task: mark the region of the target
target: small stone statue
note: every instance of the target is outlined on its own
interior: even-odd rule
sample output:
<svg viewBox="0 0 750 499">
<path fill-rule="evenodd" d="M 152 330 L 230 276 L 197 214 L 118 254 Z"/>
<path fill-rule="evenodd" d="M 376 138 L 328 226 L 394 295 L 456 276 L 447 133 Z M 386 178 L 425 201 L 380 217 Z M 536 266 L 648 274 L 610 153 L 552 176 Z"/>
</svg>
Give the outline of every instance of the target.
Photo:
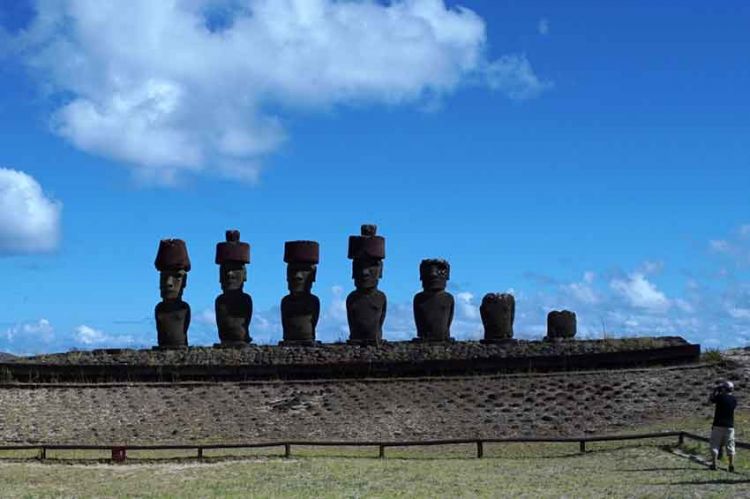
<svg viewBox="0 0 750 499">
<path fill-rule="evenodd" d="M 215 261 L 220 267 L 220 280 L 222 292 L 215 300 L 215 312 L 218 332 L 221 343 L 215 346 L 241 347 L 249 344 L 252 340 L 249 334 L 249 325 L 251 320 L 253 305 L 251 296 L 243 292 L 243 287 L 247 277 L 246 265 L 250 262 L 250 244 L 240 241 L 240 233 L 236 230 L 226 230 L 226 242 L 217 243 L 216 248 Z"/>
<path fill-rule="evenodd" d="M 156 325 L 158 336 L 158 348 L 168 349 L 173 348 L 188 347 L 187 334 L 191 317 L 190 306 L 182 300 L 182 295 L 187 283 L 187 274 L 190 270 L 191 266 L 185 242 L 179 239 L 166 239 L 160 241 L 154 267 L 160 272 L 160 290 L 162 301 L 156 305 L 155 310 Z"/>
<path fill-rule="evenodd" d="M 576 313 L 567 310 L 557 311 L 555 310 L 550 312 L 547 317 L 547 335 L 544 340 L 553 341 L 558 341 L 568 339 L 572 339 L 576 333 Z"/>
<path fill-rule="evenodd" d="M 382 327 L 386 313 L 386 295 L 377 288 L 379 280 L 382 276 L 385 253 L 385 238 L 376 235 L 377 226 L 373 225 L 361 225 L 361 236 L 349 236 L 348 258 L 352 259 L 352 275 L 356 289 L 349 294 L 346 301 L 347 316 L 350 332 L 349 344 L 378 345 L 382 339 Z"/>
<path fill-rule="evenodd" d="M 488 293 L 483 298 L 480 307 L 480 313 L 484 328 L 484 338 L 481 343 L 490 343 L 506 341 L 512 339 L 513 335 L 513 326 L 515 310 L 515 302 L 513 294 L 501 293 Z"/>
<path fill-rule="evenodd" d="M 284 251 L 284 260 L 287 264 L 287 282 L 290 293 L 281 300 L 281 314 L 283 333 L 283 340 L 279 345 L 296 346 L 312 346 L 316 344 L 315 337 L 315 329 L 319 318 L 320 304 L 318 297 L 311 293 L 311 289 L 316 277 L 317 265 L 319 261 L 319 244 L 314 241 L 286 241 Z"/>
<path fill-rule="evenodd" d="M 452 341 L 450 334 L 450 327 L 454 313 L 454 297 L 445 290 L 449 278 L 450 268 L 449 264 L 446 260 L 438 259 L 425 259 L 420 262 L 420 278 L 422 282 L 423 291 L 416 294 L 413 301 L 414 314 L 417 331 L 416 341 L 439 342 Z"/>
</svg>

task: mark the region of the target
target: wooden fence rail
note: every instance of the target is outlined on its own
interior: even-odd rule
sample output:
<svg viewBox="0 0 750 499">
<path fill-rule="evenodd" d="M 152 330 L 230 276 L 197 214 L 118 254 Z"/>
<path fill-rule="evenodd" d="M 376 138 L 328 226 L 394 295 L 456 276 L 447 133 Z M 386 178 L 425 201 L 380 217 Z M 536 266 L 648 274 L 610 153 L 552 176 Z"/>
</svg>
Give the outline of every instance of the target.
<svg viewBox="0 0 750 499">
<path fill-rule="evenodd" d="M 578 443 L 580 452 L 586 452 L 586 443 L 610 441 L 620 441 L 677 437 L 679 446 L 683 444 L 686 438 L 708 443 L 709 438 L 683 431 L 668 431 L 664 432 L 638 434 L 561 437 L 517 437 L 495 438 L 451 439 L 391 441 L 318 441 L 299 440 L 213 444 L 171 444 L 115 445 L 55 444 L 0 445 L 0 451 L 25 450 L 37 450 L 39 459 L 47 459 L 47 450 L 111 450 L 113 461 L 121 462 L 125 460 L 128 450 L 195 450 L 198 458 L 203 458 L 205 450 L 226 449 L 240 449 L 284 447 L 284 457 L 291 457 L 292 446 L 323 447 L 378 447 L 378 458 L 384 458 L 386 447 L 411 447 L 445 445 L 475 444 L 477 458 L 484 457 L 484 445 L 490 443 Z M 744 449 L 750 449 L 750 443 L 737 441 L 735 446 Z"/>
</svg>

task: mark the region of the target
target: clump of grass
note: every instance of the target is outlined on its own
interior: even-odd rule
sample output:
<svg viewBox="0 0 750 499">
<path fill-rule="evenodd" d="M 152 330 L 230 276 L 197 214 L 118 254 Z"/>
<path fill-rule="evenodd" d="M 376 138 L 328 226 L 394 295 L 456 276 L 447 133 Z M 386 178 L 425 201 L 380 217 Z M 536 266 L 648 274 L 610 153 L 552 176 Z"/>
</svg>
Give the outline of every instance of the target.
<svg viewBox="0 0 750 499">
<path fill-rule="evenodd" d="M 701 360 L 706 363 L 715 364 L 722 364 L 725 360 L 723 355 L 719 349 L 706 349 L 701 355 Z"/>
</svg>

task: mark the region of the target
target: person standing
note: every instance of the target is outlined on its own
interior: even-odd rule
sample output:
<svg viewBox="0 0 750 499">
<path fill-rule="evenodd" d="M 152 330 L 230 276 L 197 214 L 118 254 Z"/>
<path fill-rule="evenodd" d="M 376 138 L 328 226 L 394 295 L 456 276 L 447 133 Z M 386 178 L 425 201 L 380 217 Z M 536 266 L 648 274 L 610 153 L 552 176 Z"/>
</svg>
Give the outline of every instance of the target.
<svg viewBox="0 0 750 499">
<path fill-rule="evenodd" d="M 732 393 L 734 389 L 734 384 L 730 381 L 722 381 L 713 390 L 709 400 L 711 403 L 715 404 L 715 410 L 710 440 L 710 447 L 712 458 L 711 470 L 717 470 L 717 459 L 723 446 L 726 446 L 726 450 L 728 459 L 728 471 L 733 472 L 734 468 L 735 443 L 734 432 L 734 411 L 737 404 L 736 399 Z"/>
</svg>

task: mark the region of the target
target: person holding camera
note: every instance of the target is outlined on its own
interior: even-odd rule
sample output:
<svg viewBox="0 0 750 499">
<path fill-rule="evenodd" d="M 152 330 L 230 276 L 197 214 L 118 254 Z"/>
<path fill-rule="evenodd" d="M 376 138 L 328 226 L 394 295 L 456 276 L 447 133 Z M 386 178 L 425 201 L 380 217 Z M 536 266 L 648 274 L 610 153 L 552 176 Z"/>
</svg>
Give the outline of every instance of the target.
<svg viewBox="0 0 750 499">
<path fill-rule="evenodd" d="M 732 394 L 734 387 L 733 383 L 727 380 L 719 383 L 713 390 L 709 400 L 711 403 L 715 404 L 715 410 L 710 440 L 710 447 L 712 458 L 711 470 L 717 470 L 717 458 L 719 457 L 722 447 L 726 446 L 726 451 L 728 459 L 728 471 L 733 472 L 734 470 L 735 441 L 734 434 L 734 411 L 737 404 L 736 399 Z"/>
</svg>

